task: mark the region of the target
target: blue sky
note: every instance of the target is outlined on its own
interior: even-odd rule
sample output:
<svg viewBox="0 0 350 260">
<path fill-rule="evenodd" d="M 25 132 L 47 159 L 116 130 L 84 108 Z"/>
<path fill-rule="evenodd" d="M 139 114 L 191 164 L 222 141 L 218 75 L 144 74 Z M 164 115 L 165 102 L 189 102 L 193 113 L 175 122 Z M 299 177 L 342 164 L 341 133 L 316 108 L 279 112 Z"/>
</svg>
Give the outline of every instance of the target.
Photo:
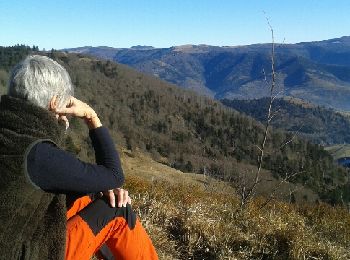
<svg viewBox="0 0 350 260">
<path fill-rule="evenodd" d="M 151 45 L 157 47 L 167 47 L 185 44 L 240 45 L 270 42 L 271 38 L 264 14 L 269 18 L 275 32 L 277 42 L 295 43 L 296 42 L 320 40 L 350 35 L 350 1 L 344 0 L 210 0 L 72 0 L 41 1 L 34 0 L 0 0 L 0 22 L 1 26 L 0 41 L 0 46 L 8 46 L 16 44 L 38 45 L 40 49 L 59 49 L 68 47 L 93 46 L 129 47 L 135 45 Z"/>
</svg>

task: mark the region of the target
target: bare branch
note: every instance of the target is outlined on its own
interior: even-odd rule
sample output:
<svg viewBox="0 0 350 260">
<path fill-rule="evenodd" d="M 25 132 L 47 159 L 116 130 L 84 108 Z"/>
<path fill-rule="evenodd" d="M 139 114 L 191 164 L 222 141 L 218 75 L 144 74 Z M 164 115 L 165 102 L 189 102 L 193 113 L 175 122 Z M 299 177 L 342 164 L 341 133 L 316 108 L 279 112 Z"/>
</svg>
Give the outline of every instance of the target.
<svg viewBox="0 0 350 260">
<path fill-rule="evenodd" d="M 258 145 L 255 145 L 261 152 L 262 150 Z"/>
<path fill-rule="evenodd" d="M 273 107 L 274 101 L 285 91 L 283 90 L 276 92 L 276 86 L 275 55 L 275 44 L 274 31 L 269 19 L 264 12 L 267 23 L 271 32 L 271 41 L 272 39 L 271 48 L 271 81 L 268 82 L 266 73 L 264 68 L 262 71 L 264 77 L 264 81 L 269 85 L 269 99 L 267 109 L 266 119 L 264 125 L 263 137 L 260 144 L 256 146 L 259 151 L 257 162 L 257 167 L 255 171 L 255 175 L 252 184 L 249 186 L 247 186 L 246 179 L 242 180 L 240 188 L 239 189 L 241 202 L 240 200 L 241 205 L 240 209 L 243 210 L 248 202 L 255 196 L 257 187 L 262 181 L 269 181 L 261 178 L 261 174 L 264 158 L 267 153 L 266 148 L 267 140 L 270 133 L 271 122 L 274 117 L 279 113 L 281 109 L 279 108 L 273 112 Z M 292 178 L 296 176 L 300 172 L 290 173 L 286 172 L 284 177 L 278 182 L 272 190 L 270 194 L 260 208 L 265 207 L 275 196 L 276 192 L 280 189 L 283 184 L 287 182 Z M 292 138 L 280 146 L 280 149 L 291 142 L 298 134 L 301 127 L 297 132 L 296 132 Z"/>
<path fill-rule="evenodd" d="M 280 94 L 284 92 L 284 90 L 282 90 L 280 91 L 273 96 L 273 100 L 275 100 Z"/>
<path fill-rule="evenodd" d="M 290 140 L 289 140 L 281 145 L 280 148 L 281 149 L 290 143 L 298 136 L 299 132 L 303 126 L 303 124 L 295 133 Z"/>
<path fill-rule="evenodd" d="M 264 67 L 262 71 L 263 73 L 265 83 L 266 81 L 267 83 L 267 78 Z"/>
<path fill-rule="evenodd" d="M 297 172 L 290 174 L 286 173 L 284 178 L 280 180 L 280 181 L 274 188 L 267 199 L 265 201 L 259 208 L 260 209 L 264 208 L 273 198 L 274 200 L 275 193 L 279 190 L 282 185 L 282 184 L 287 183 L 290 179 L 303 172 L 302 170 L 301 172 Z M 296 190 L 298 189 L 300 188 L 296 188 Z"/>
<path fill-rule="evenodd" d="M 271 31 L 272 44 L 271 45 L 271 72 L 272 70 L 271 78 L 272 78 L 271 82 L 268 108 L 267 119 L 266 117 L 265 128 L 263 138 L 263 139 L 260 146 L 260 153 L 258 157 L 258 163 L 257 170 L 255 176 L 254 181 L 252 185 L 246 192 L 247 192 L 244 197 L 244 200 L 241 205 L 243 205 L 255 195 L 256 186 L 260 183 L 260 177 L 263 161 L 266 143 L 269 132 L 270 125 L 272 112 L 272 106 L 275 98 L 273 93 L 275 88 L 276 83 L 275 66 L 275 59 L 274 61 L 275 53 L 275 49 L 274 32 L 268 18 L 266 17 L 267 22 Z"/>
</svg>

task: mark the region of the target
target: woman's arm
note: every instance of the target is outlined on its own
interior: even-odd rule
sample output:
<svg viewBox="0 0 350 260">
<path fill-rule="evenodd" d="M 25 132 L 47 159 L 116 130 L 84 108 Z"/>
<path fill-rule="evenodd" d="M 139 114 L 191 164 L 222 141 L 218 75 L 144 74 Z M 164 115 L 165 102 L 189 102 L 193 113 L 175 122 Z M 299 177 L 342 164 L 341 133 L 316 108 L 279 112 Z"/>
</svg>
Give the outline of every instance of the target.
<svg viewBox="0 0 350 260">
<path fill-rule="evenodd" d="M 90 129 L 89 133 L 95 152 L 96 164 L 92 164 L 84 162 L 78 159 L 73 155 L 57 147 L 50 143 L 39 143 L 32 148 L 27 157 L 27 168 L 29 176 L 34 183 L 42 189 L 49 192 L 60 193 L 64 193 L 68 194 L 72 192 L 83 193 L 93 193 L 101 191 L 113 189 L 121 186 L 124 181 L 124 177 L 119 156 L 115 148 L 115 146 L 107 128 L 101 126 L 97 128 Z"/>
<path fill-rule="evenodd" d="M 66 116 L 71 116 L 80 118 L 84 120 L 90 130 L 89 133 L 95 152 L 97 165 L 83 162 L 78 159 L 69 153 L 60 149 L 49 143 L 40 143 L 34 146 L 29 153 L 27 159 L 27 167 L 29 175 L 33 182 L 46 191 L 65 193 L 77 192 L 82 193 L 90 193 L 114 189 L 120 187 L 124 181 L 124 177 L 117 151 L 107 129 L 103 127 L 95 111 L 87 104 L 73 97 L 72 96 L 63 108 L 57 108 L 58 101 L 56 95 L 50 100 L 49 109 L 55 113 L 57 119 L 61 119 L 68 123 Z M 113 205 L 114 194 L 108 195 Z"/>
</svg>

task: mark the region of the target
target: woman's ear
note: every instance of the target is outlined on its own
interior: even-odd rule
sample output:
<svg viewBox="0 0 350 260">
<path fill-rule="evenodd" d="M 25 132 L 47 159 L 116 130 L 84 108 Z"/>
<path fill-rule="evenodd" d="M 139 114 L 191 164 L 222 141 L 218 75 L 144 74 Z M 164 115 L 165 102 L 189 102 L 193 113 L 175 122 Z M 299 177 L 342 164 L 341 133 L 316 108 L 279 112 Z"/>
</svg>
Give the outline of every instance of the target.
<svg viewBox="0 0 350 260">
<path fill-rule="evenodd" d="M 61 115 L 57 113 L 56 112 L 58 101 L 58 96 L 56 95 L 54 95 L 51 99 L 49 103 L 49 111 L 51 111 L 55 113 L 55 116 L 58 121 L 63 121 L 65 124 L 66 131 L 69 127 L 69 122 L 66 116 L 65 115 Z"/>
<path fill-rule="evenodd" d="M 57 105 L 58 101 L 57 95 L 54 95 L 51 99 L 49 103 L 49 111 L 55 111 L 57 109 Z"/>
</svg>

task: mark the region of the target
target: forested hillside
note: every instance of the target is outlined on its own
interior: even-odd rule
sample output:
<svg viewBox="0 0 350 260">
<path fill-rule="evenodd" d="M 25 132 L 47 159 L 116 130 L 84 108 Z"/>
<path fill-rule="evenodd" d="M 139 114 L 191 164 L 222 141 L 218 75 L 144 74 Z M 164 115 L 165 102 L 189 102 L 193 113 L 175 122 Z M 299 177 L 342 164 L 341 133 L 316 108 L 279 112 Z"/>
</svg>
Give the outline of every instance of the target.
<svg viewBox="0 0 350 260">
<path fill-rule="evenodd" d="M 5 93 L 5 89 L 7 85 L 8 77 L 8 73 L 12 67 L 25 57 L 30 53 L 33 51 L 38 51 L 38 47 L 36 46 L 31 47 L 23 45 L 15 45 L 17 46 L 9 47 L 4 47 L 0 46 L 0 93 Z"/>
<path fill-rule="evenodd" d="M 301 102 L 300 100 L 292 99 L 275 99 L 273 107 L 275 116 L 271 122 L 274 127 L 286 130 L 305 137 L 315 143 L 326 145 L 337 144 L 350 143 L 350 122 L 349 117 L 342 114 L 331 109 Z M 267 110 L 269 101 L 267 97 L 262 99 L 244 100 L 222 100 L 222 103 L 236 110 L 252 117 L 261 122 L 266 121 Z"/>
<path fill-rule="evenodd" d="M 201 173 L 206 172 L 215 177 L 226 180 L 235 181 L 239 175 L 247 174 L 242 165 L 256 165 L 259 152 L 257 145 L 261 143 L 263 136 L 263 126 L 252 119 L 224 106 L 218 102 L 172 86 L 156 78 L 141 74 L 123 65 L 75 54 L 53 52 L 47 54 L 67 68 L 76 87 L 76 96 L 91 104 L 101 116 L 103 122 L 112 130 L 112 134 L 118 144 L 132 150 L 138 147 L 143 151 L 150 154 L 158 161 L 184 171 Z M 268 138 L 265 158 L 263 162 L 263 168 L 270 171 L 277 178 L 286 174 L 297 173 L 292 181 L 300 183 L 319 193 L 321 198 L 330 202 L 339 202 L 343 200 L 349 200 L 350 195 L 340 188 L 347 183 L 347 171 L 334 165 L 332 157 L 322 147 L 299 138 L 293 138 L 293 135 L 276 130 Z M 73 120 L 71 137 L 68 141 L 71 150 L 76 152 L 83 158 L 93 158 L 92 152 L 85 155 L 85 147 L 89 141 L 85 134 L 84 139 L 79 138 L 83 128 L 82 124 L 77 120 Z"/>
</svg>

